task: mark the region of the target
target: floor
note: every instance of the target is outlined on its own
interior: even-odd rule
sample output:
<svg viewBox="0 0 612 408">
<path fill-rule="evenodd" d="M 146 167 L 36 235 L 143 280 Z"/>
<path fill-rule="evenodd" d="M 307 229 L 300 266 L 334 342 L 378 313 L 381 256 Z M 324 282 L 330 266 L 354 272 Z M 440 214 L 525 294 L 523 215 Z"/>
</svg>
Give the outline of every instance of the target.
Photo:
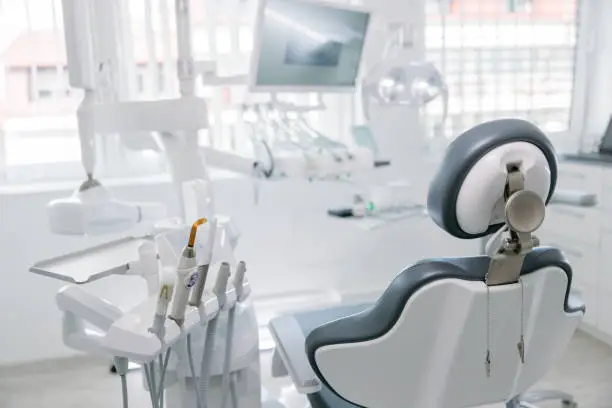
<svg viewBox="0 0 612 408">
<path fill-rule="evenodd" d="M 80 358 L 57 362 L 51 362 L 0 370 L 0 408 L 108 408 L 121 406 L 119 380 L 108 372 L 108 363 L 104 360 L 93 360 L 89 358 Z M 574 394 L 581 408 L 612 408 L 612 349 L 587 335 L 578 332 L 565 356 L 537 388 L 562 389 Z M 149 408 L 148 395 L 142 390 L 140 374 L 133 372 L 128 375 L 131 408 Z M 264 373 L 264 378 L 272 394 L 276 396 L 282 395 L 292 408 L 302 408 L 302 400 L 296 400 L 286 394 L 287 381 L 272 380 L 267 369 Z M 262 365 L 269 368 L 270 355 L 269 351 L 262 354 Z M 539 405 L 542 408 L 560 407 L 558 402 Z"/>
</svg>

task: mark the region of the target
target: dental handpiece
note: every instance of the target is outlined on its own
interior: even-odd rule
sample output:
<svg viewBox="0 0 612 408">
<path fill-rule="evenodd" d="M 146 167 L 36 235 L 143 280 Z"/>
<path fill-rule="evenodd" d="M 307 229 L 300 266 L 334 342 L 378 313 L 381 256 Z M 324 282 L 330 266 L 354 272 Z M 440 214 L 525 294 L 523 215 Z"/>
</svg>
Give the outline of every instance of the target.
<svg viewBox="0 0 612 408">
<path fill-rule="evenodd" d="M 236 271 L 234 275 L 234 285 L 238 301 L 240 301 L 244 292 L 244 279 L 246 271 L 246 264 L 244 261 L 240 261 L 237 266 Z"/>
<path fill-rule="evenodd" d="M 152 333 L 157 334 L 160 338 L 164 336 L 164 325 L 169 305 L 172 299 L 175 286 L 175 276 L 172 268 L 162 268 L 160 274 L 159 291 L 157 303 L 154 317 L 153 324 L 150 330 Z"/>
<path fill-rule="evenodd" d="M 206 331 L 206 338 L 200 366 L 200 377 L 198 387 L 199 399 L 204 407 L 208 407 L 208 397 L 210 376 L 215 348 L 217 327 L 220 315 L 225 305 L 227 298 L 226 294 L 228 281 L 230 277 L 230 264 L 224 261 L 220 266 L 214 287 L 213 292 L 217 298 L 219 307 L 219 311 L 215 317 L 209 322 Z"/>
<path fill-rule="evenodd" d="M 207 241 L 203 260 L 201 265 L 198 265 L 197 275 L 197 280 L 195 285 L 191 292 L 189 300 L 189 305 L 197 307 L 201 303 L 204 291 L 208 273 L 212 259 L 212 255 L 216 237 L 217 220 L 213 219 L 210 224 L 210 228 Z"/>
<path fill-rule="evenodd" d="M 220 267 L 215 285 L 213 291 L 216 296 L 218 300 L 219 308 L 220 312 L 225 306 L 227 299 L 227 293 L 226 295 L 228 281 L 231 275 L 229 262 L 223 262 Z"/>
<path fill-rule="evenodd" d="M 196 236 L 198 226 L 206 222 L 205 218 L 197 221 L 193 224 L 187 246 L 183 249 L 176 272 L 176 281 L 174 289 L 171 313 L 168 317 L 176 322 L 180 327 L 184 323 L 185 313 L 191 288 L 195 285 L 198 277 L 196 255 L 194 247 L 195 246 Z"/>
</svg>

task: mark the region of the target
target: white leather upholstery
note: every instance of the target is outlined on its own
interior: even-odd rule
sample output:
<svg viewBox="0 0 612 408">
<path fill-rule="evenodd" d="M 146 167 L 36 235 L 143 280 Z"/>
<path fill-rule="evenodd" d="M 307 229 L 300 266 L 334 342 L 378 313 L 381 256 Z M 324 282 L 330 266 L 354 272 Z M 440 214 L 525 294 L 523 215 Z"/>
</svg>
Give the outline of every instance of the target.
<svg viewBox="0 0 612 408">
<path fill-rule="evenodd" d="M 563 352 L 583 316 L 583 310 L 566 311 L 564 305 L 569 276 L 559 267 L 546 267 L 523 277 L 525 364 L 521 364 L 517 347 L 521 333 L 521 288 L 518 283 L 490 288 L 490 308 L 487 307 L 487 289 L 483 282 L 448 279 L 438 280 L 423 287 L 411 296 L 393 328 L 379 338 L 362 342 L 327 345 L 318 349 L 315 354 L 318 369 L 336 393 L 355 404 L 370 408 L 422 407 L 433 408 L 460 408 L 507 401 L 530 387 L 548 371 L 552 364 Z M 486 376 L 485 357 L 487 349 L 487 310 L 490 310 L 491 377 Z"/>
</svg>

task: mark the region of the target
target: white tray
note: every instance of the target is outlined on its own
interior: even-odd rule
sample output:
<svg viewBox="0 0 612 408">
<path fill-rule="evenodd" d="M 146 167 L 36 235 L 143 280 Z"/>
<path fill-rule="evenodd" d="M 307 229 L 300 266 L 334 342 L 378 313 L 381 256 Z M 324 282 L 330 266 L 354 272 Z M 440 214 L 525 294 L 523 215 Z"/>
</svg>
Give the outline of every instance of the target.
<svg viewBox="0 0 612 408">
<path fill-rule="evenodd" d="M 128 237 L 83 250 L 38 262 L 30 268 L 31 272 L 68 282 L 78 284 L 82 284 L 94 281 L 110 275 L 127 273 L 130 263 L 139 261 L 139 246 L 150 239 L 143 237 Z"/>
</svg>

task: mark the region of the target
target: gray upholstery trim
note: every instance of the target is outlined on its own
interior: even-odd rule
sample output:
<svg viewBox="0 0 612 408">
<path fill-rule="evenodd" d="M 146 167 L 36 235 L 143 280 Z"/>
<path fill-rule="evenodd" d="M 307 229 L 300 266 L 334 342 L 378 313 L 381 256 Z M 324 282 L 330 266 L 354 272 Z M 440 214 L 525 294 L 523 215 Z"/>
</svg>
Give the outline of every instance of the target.
<svg viewBox="0 0 612 408">
<path fill-rule="evenodd" d="M 490 261 L 488 256 L 458 258 L 445 258 L 426 260 L 409 267 L 396 277 L 374 305 L 359 313 L 340 318 L 315 328 L 306 336 L 306 350 L 310 364 L 324 386 L 334 390 L 327 382 L 317 366 L 315 355 L 317 349 L 328 345 L 369 341 L 381 337 L 394 326 L 411 296 L 427 284 L 444 279 L 459 279 L 469 281 L 484 281 Z M 543 247 L 537 248 L 526 256 L 520 275 L 526 275 L 546 267 L 557 267 L 563 270 L 569 279 L 563 307 L 567 313 L 585 311 L 585 304 L 575 297 L 569 297 L 572 280 L 572 269 L 560 250 L 554 248 Z"/>
<path fill-rule="evenodd" d="M 311 332 L 319 327 L 323 324 L 362 312 L 373 305 L 374 302 L 367 302 L 369 303 L 346 304 L 341 304 L 335 307 L 316 310 L 300 313 L 293 316 L 298 322 L 301 330 L 304 336 L 308 336 Z"/>
<path fill-rule="evenodd" d="M 525 142 L 533 144 L 541 150 L 549 163 L 551 174 L 551 186 L 546 202 L 548 203 L 554 192 L 557 180 L 557 161 L 554 149 L 551 142 L 539 128 L 527 121 L 516 119 L 501 119 L 479 125 L 465 132 L 455 139 L 448 147 L 442 164 L 430 186 L 428 197 L 428 213 L 436 224 L 453 236 L 464 239 L 473 239 L 491 234 L 498 230 L 503 224 L 491 225 L 486 232 L 478 234 L 471 234 L 464 231 L 459 225 L 456 214 L 456 203 L 459 192 L 465 178 L 473 166 L 486 154 L 495 148 L 513 142 Z"/>
<path fill-rule="evenodd" d="M 323 386 L 320 392 L 310 394 L 309 393 L 307 397 L 312 408 L 361 408 L 361 407 L 345 400 L 339 396 L 331 389 L 325 386 Z"/>
</svg>

